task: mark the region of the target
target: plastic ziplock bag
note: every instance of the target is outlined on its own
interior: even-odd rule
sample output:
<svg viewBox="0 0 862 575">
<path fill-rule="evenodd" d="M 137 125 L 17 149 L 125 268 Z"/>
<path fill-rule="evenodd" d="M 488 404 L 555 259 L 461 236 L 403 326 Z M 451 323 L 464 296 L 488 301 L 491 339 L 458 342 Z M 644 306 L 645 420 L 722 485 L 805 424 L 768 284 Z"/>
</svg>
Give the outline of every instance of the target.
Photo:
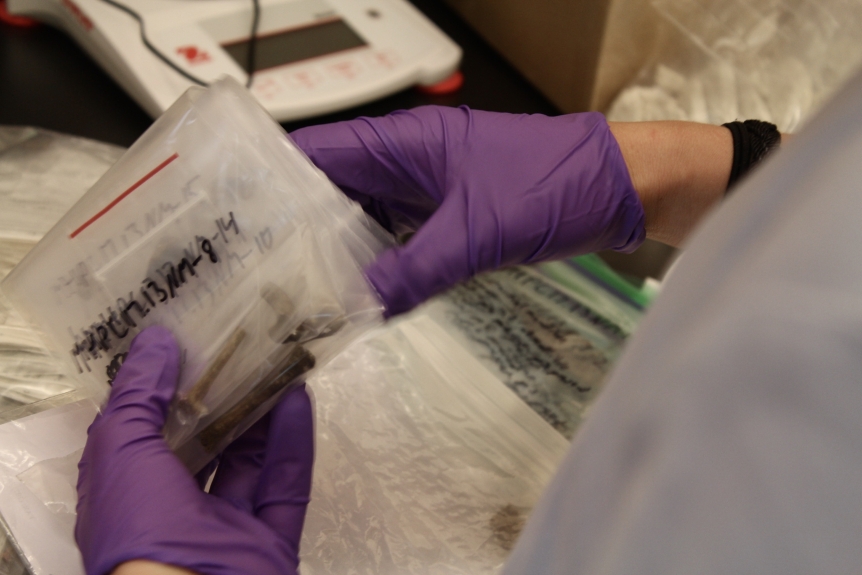
<svg viewBox="0 0 862 575">
<path fill-rule="evenodd" d="M 264 110 L 234 81 L 226 77 L 207 89 L 192 88 L 172 106 L 84 196 L 5 279 L 1 289 L 19 312 L 40 330 L 49 349 L 63 359 L 69 370 L 98 401 L 105 397 L 135 334 L 151 324 L 165 325 L 175 334 L 182 350 L 182 366 L 177 395 L 165 428 L 166 439 L 194 472 L 271 407 L 284 391 L 335 355 L 360 334 L 382 320 L 381 307 L 361 271 L 391 241 L 384 231 L 319 172 Z"/>
<path fill-rule="evenodd" d="M 316 405 L 315 477 L 300 549 L 301 571 L 307 575 L 356 575 L 491 575 L 499 570 L 528 515 L 569 444 L 450 335 L 450 329 L 420 310 L 391 322 L 346 349 L 308 380 Z M 79 402 L 0 426 L 0 508 L 34 574 L 84 575 L 73 535 L 77 469 L 73 466 L 95 412 L 92 402 Z"/>
</svg>

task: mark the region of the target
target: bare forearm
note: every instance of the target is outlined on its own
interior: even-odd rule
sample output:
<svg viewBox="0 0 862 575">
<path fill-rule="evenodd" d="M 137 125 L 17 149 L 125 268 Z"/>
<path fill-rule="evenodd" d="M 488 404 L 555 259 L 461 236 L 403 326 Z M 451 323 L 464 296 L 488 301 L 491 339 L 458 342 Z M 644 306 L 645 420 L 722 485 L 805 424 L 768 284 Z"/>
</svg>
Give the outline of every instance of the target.
<svg viewBox="0 0 862 575">
<path fill-rule="evenodd" d="M 134 560 L 122 564 L 115 569 L 111 575 L 196 575 L 191 571 L 177 567 L 155 562 L 144 560 Z"/>
<path fill-rule="evenodd" d="M 733 141 L 729 130 L 723 127 L 689 122 L 665 121 L 666 122 L 609 123 L 611 130 L 619 144 L 636 190 L 640 196 L 645 211 L 647 237 L 675 246 L 679 245 L 707 212 L 722 199 L 726 188 L 733 158 Z"/>
</svg>

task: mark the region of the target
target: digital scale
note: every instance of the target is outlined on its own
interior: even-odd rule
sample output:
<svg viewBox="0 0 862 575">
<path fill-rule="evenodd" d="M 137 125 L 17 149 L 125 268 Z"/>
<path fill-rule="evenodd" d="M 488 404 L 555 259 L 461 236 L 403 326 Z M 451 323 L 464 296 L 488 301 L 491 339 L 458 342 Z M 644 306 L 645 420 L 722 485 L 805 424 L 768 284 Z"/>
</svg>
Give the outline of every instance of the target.
<svg viewBox="0 0 862 575">
<path fill-rule="evenodd" d="M 35 18 L 65 30 L 155 119 L 192 85 L 210 83 L 226 73 L 245 84 L 248 78 L 249 49 L 254 52 L 254 69 L 250 91 L 279 122 L 331 112 L 364 103 L 414 85 L 458 88 L 461 49 L 405 0 L 258 0 L 256 35 L 251 36 L 256 9 L 255 0 L 7 0 L 8 13 Z"/>
</svg>

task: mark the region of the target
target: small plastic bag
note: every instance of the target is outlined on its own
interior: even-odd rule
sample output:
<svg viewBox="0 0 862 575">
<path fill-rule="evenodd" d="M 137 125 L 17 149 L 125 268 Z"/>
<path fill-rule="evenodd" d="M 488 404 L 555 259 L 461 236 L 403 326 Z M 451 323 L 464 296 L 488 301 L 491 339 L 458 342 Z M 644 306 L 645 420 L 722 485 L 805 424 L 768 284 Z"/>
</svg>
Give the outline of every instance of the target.
<svg viewBox="0 0 862 575">
<path fill-rule="evenodd" d="M 329 360 L 359 335 L 382 320 L 381 307 L 361 271 L 391 241 L 388 235 L 318 171 L 265 111 L 234 81 L 226 77 L 207 89 L 192 88 L 172 106 L 72 208 L 2 283 L 2 290 L 15 307 L 42 333 L 48 346 L 98 401 L 104 399 L 134 336 L 146 326 L 158 324 L 171 328 L 182 348 L 182 367 L 178 392 L 165 429 L 167 441 L 195 471 L 272 406 L 280 395 L 315 368 Z"/>
</svg>

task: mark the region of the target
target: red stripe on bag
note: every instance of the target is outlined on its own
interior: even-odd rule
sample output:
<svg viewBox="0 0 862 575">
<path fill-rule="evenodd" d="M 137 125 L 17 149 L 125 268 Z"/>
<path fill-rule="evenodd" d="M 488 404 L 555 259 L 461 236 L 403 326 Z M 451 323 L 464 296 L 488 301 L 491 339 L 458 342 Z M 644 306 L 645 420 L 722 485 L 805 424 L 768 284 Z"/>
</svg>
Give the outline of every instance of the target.
<svg viewBox="0 0 862 575">
<path fill-rule="evenodd" d="M 178 153 L 175 153 L 135 183 L 105 207 L 82 225 L 70 234 L 70 239 L 75 237 L 110 210 L 122 200 L 172 162 L 178 157 Z"/>
</svg>

